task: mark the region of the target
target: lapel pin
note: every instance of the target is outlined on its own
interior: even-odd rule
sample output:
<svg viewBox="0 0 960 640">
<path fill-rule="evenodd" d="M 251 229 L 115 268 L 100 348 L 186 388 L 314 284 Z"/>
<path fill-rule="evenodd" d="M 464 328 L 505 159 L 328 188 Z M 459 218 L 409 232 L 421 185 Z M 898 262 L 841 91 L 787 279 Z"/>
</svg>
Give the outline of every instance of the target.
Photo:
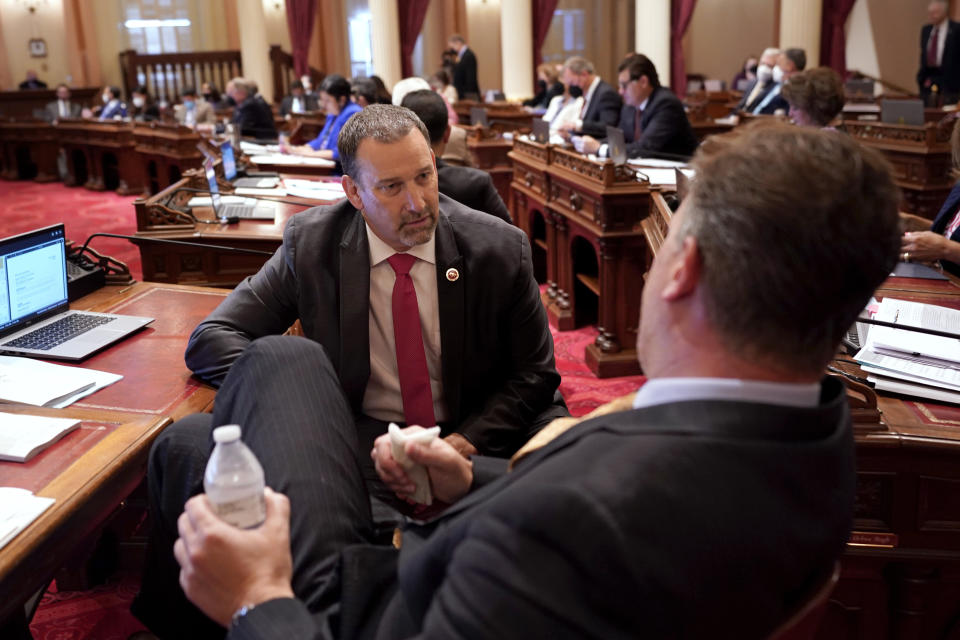
<svg viewBox="0 0 960 640">
<path fill-rule="evenodd" d="M 453 268 L 449 268 L 446 272 L 446 276 L 447 280 L 451 282 L 455 282 L 459 279 L 460 275 L 457 269 Z"/>
</svg>

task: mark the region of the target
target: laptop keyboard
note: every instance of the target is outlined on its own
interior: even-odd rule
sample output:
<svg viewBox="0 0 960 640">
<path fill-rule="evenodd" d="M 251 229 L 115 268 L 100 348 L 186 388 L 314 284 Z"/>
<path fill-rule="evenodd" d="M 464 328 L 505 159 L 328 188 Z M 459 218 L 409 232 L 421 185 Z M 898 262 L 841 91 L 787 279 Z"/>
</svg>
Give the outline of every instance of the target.
<svg viewBox="0 0 960 640">
<path fill-rule="evenodd" d="M 264 208 L 259 208 L 255 206 L 235 204 L 231 205 L 225 205 L 221 206 L 219 214 L 223 217 L 251 218 L 257 215 L 265 215 L 268 213 L 273 214 L 273 211 L 265 211 Z"/>
<path fill-rule="evenodd" d="M 115 317 L 93 315 L 89 314 L 75 313 L 33 331 L 5 344 L 4 347 L 14 347 L 26 349 L 49 350 L 77 336 L 104 324 L 114 321 Z"/>
</svg>

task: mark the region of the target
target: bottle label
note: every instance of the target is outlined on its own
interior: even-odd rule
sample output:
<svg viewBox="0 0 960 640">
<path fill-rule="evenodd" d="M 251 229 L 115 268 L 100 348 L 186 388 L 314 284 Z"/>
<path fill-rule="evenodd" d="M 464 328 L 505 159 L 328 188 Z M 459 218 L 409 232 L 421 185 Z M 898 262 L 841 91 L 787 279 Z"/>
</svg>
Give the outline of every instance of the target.
<svg viewBox="0 0 960 640">
<path fill-rule="evenodd" d="M 240 499 L 221 503 L 211 503 L 216 514 L 224 521 L 239 528 L 253 528 L 259 526 L 265 519 L 265 500 L 262 493 Z"/>
</svg>

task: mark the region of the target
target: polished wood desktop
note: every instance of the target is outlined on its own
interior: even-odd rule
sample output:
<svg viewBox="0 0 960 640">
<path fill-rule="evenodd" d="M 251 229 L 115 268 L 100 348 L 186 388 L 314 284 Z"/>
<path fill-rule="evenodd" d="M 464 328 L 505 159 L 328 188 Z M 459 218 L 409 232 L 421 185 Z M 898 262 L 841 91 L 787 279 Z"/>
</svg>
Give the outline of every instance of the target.
<svg viewBox="0 0 960 640">
<path fill-rule="evenodd" d="M 0 633 L 4 632 L 3 622 L 24 624 L 22 604 L 78 552 L 78 547 L 97 532 L 144 476 L 150 444 L 167 424 L 188 414 L 212 409 L 215 389 L 195 379 L 183 364 L 183 349 L 191 330 L 224 299 L 228 291 L 138 282 L 128 286 L 107 286 L 72 304 L 71 308 L 151 316 L 156 320 L 145 329 L 87 359 L 81 366 L 123 374 L 123 379 L 61 410 L 11 404 L 0 404 L 1 411 L 82 419 L 81 426 L 26 463 L 0 462 L 0 486 L 20 487 L 57 501 L 0 551 L 0 618 Z"/>
</svg>

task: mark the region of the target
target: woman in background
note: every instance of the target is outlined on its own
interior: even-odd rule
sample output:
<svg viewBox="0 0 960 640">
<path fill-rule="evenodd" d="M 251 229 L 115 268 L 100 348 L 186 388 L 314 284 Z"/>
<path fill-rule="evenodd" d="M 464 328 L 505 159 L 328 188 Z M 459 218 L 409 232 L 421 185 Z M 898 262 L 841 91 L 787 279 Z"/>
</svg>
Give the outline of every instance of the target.
<svg viewBox="0 0 960 640">
<path fill-rule="evenodd" d="M 350 117 L 362 109 L 360 105 L 351 101 L 351 85 L 344 77 L 336 74 L 332 74 L 325 77 L 319 88 L 320 103 L 327 113 L 324 127 L 316 138 L 304 145 L 296 146 L 290 146 L 281 139 L 281 152 L 339 161 L 339 155 L 337 147 L 337 140 L 342 127 Z"/>
<path fill-rule="evenodd" d="M 843 82 L 838 74 L 830 68 L 820 67 L 794 74 L 783 84 L 782 95 L 790 106 L 789 115 L 792 121 L 800 126 L 834 129 L 830 125 L 842 110 L 845 102 Z"/>
</svg>

